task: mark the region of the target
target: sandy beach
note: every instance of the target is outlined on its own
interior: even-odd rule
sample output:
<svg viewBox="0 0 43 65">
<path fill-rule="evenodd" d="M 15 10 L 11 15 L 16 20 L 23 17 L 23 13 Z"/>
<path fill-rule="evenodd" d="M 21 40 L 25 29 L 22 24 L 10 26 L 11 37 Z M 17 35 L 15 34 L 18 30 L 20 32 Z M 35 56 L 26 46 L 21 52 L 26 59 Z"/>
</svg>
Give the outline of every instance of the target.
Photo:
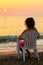
<svg viewBox="0 0 43 65">
<path fill-rule="evenodd" d="M 43 65 L 43 46 L 41 46 L 38 48 L 39 58 L 40 56 L 40 61 L 39 61 L 33 58 L 35 57 L 32 57 L 33 55 L 33 53 L 34 52 L 30 51 L 32 54 L 31 58 L 30 59 L 27 57 L 26 56 L 26 61 L 24 63 L 22 59 L 22 54 L 20 54 L 20 59 L 18 61 L 17 56 L 17 50 L 12 50 L 14 51 L 10 50 L 6 50 L 2 52 L 2 50 L 0 50 L 0 65 L 18 65 L 16 64 L 21 65 L 29 65 L 27 64 L 32 65 L 39 65 L 37 64 L 42 65 Z M 34 61 L 34 62 L 33 63 L 33 61 Z"/>
</svg>

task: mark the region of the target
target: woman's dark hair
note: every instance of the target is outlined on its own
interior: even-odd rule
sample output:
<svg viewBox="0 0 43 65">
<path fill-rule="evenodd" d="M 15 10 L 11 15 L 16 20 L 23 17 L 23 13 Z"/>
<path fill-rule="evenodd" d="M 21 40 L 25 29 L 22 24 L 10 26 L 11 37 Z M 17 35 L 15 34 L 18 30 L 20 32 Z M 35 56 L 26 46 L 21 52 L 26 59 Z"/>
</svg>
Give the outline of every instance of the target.
<svg viewBox="0 0 43 65">
<path fill-rule="evenodd" d="M 35 22 L 33 18 L 31 16 L 30 18 L 26 18 L 25 23 L 25 25 L 29 28 L 34 28 Z"/>
</svg>

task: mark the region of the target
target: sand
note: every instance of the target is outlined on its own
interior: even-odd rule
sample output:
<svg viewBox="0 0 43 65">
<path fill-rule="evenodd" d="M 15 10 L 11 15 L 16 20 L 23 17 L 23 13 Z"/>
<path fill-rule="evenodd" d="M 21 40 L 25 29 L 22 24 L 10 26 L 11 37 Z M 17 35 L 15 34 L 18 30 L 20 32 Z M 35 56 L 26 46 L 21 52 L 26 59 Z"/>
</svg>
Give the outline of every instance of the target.
<svg viewBox="0 0 43 65">
<path fill-rule="evenodd" d="M 17 56 L 17 50 L 12 51 L 10 50 L 6 50 L 2 52 L 2 50 L 0 50 L 0 65 L 39 65 L 37 64 L 42 65 L 43 65 L 43 46 L 42 46 L 38 48 L 39 58 L 40 56 L 40 61 L 39 61 L 35 59 L 34 58 L 34 57 L 29 58 L 27 57 L 26 56 L 26 61 L 24 63 L 22 59 L 22 54 L 20 54 L 20 59 L 18 61 Z M 33 53 L 32 52 L 32 54 L 33 54 Z"/>
</svg>

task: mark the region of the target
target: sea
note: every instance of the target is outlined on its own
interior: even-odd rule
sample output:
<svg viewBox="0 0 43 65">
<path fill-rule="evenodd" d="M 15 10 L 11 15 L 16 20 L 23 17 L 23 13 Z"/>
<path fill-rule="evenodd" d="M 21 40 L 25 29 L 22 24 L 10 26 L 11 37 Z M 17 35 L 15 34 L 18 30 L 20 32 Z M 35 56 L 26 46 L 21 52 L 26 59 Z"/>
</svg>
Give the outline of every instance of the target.
<svg viewBox="0 0 43 65">
<path fill-rule="evenodd" d="M 0 44 L 0 50 L 4 50 L 2 51 L 7 50 L 16 50 L 17 48 L 17 42 L 16 41 L 14 42 L 10 41 L 12 42 L 3 43 L 5 42 L 1 43 Z M 43 34 L 41 32 L 40 36 L 41 34 L 40 39 L 38 39 L 36 43 L 37 45 L 37 47 L 42 46 L 43 46 Z"/>
</svg>

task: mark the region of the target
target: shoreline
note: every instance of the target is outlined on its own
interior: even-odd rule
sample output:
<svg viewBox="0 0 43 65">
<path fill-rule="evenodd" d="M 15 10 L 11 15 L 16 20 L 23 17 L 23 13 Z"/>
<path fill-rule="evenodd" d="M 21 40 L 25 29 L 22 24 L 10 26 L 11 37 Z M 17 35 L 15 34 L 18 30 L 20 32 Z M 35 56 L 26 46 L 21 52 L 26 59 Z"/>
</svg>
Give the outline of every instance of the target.
<svg viewBox="0 0 43 65">
<path fill-rule="evenodd" d="M 7 55 L 17 54 L 17 50 L 15 48 L 14 50 L 8 49 L 3 49 L 5 50 L 0 50 L 0 56 Z M 43 46 L 39 46 L 38 49 L 39 54 L 40 53 L 43 52 Z M 31 54 L 33 51 L 34 50 L 30 50 Z"/>
</svg>

